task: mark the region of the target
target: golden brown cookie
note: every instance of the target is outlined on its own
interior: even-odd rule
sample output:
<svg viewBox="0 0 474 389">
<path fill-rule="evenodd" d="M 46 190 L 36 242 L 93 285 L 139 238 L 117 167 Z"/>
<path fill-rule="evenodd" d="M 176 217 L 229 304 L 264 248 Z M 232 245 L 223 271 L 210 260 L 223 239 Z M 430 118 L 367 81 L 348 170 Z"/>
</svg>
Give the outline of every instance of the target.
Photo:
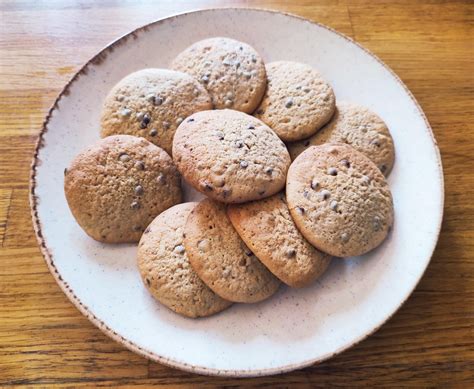
<svg viewBox="0 0 474 389">
<path fill-rule="evenodd" d="M 165 211 L 155 218 L 151 224 L 147 227 L 140 241 L 137 256 L 139 270 L 144 283 L 152 295 L 163 304 L 175 312 L 185 316 L 194 318 L 208 316 L 221 311 L 230 306 L 231 302 L 224 300 L 217 295 L 204 284 L 190 265 L 183 243 L 183 234 L 185 223 L 191 211 L 197 203 L 184 203 L 175 206 Z"/>
<path fill-rule="evenodd" d="M 375 248 L 385 239 L 393 222 L 394 213 L 391 193 L 384 176 L 373 162 L 364 155 L 346 144 L 324 144 L 319 146 L 312 146 L 297 157 L 290 167 L 287 180 L 286 192 L 289 209 L 296 225 L 306 239 L 320 250 L 335 256 L 344 257 L 361 255 Z"/>
<path fill-rule="evenodd" d="M 191 264 L 194 269 L 207 286 L 224 299 L 236 302 L 251 303 L 261 301 L 269 297 L 276 292 L 280 284 L 277 278 L 258 260 L 241 239 L 233 227 L 226 213 L 225 205 L 206 198 L 200 202 L 191 212 L 186 223 L 184 245 Z"/>
<path fill-rule="evenodd" d="M 389 131 L 386 125 L 380 117 L 365 107 L 351 103 L 342 102 L 338 102 L 335 113 L 331 120 L 326 125 L 310 138 L 296 142 L 291 143 L 287 145 L 292 159 L 294 159 L 302 152 L 310 146 L 328 143 L 344 143 L 351 146 L 371 159 L 379 168 L 384 175 L 388 176 L 393 166 L 395 155 L 393 140 Z"/>
<path fill-rule="evenodd" d="M 101 120 L 101 133 L 103 137 L 116 134 L 125 134 L 143 137 L 171 154 L 173 136 L 179 124 L 188 116 L 196 112 L 212 108 L 210 97 L 204 88 L 195 80 L 187 74 L 166 69 L 143 69 L 127 76 L 114 86 L 106 98 L 104 103 Z"/>
<path fill-rule="evenodd" d="M 215 37 L 196 42 L 178 55 L 171 64 L 171 68 L 192 75 L 206 88 L 210 95 L 215 108 L 220 109 L 228 108 L 248 113 L 252 113 L 261 101 L 266 85 L 265 67 L 263 61 L 257 52 L 248 44 L 224 37 Z"/>
<path fill-rule="evenodd" d="M 181 201 L 180 176 L 170 157 L 165 151 L 142 138 L 126 135 L 117 135 L 102 139 L 79 154 L 65 171 L 64 188 L 67 201 L 72 213 L 79 224 L 88 235 L 99 241 L 111 243 L 128 242 L 138 242 L 144 229 L 158 214 Z"/>
<path fill-rule="evenodd" d="M 330 256 L 317 250 L 299 232 L 289 212 L 284 193 L 280 193 L 262 200 L 228 206 L 227 213 L 234 227 L 242 239 L 269 270 L 282 281 L 291 287 L 304 287 L 319 277 L 326 269 L 330 262 Z"/>
<path fill-rule="evenodd" d="M 281 190 L 285 184 L 287 170 L 290 163 L 290 158 L 285 145 L 268 126 L 257 119 L 244 113 L 232 110 L 216 110 L 199 112 L 189 117 L 178 128 L 173 143 L 173 158 L 179 170 L 187 181 L 197 190 L 214 199 L 228 203 L 238 203 L 267 197 Z"/>
<path fill-rule="evenodd" d="M 272 128 L 283 141 L 294 141 L 306 138 L 312 135 L 320 128 L 329 121 L 334 112 L 335 106 L 335 97 L 331 86 L 321 77 L 320 73 L 309 65 L 287 61 L 278 61 L 265 65 L 268 79 L 266 92 L 260 105 L 254 115 Z"/>
</svg>

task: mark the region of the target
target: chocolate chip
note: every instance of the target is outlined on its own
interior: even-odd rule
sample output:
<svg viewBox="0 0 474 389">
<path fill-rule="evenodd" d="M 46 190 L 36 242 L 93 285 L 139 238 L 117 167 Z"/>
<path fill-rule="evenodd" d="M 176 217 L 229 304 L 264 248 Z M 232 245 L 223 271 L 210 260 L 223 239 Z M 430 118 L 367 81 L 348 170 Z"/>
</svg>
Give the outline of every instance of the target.
<svg viewBox="0 0 474 389">
<path fill-rule="evenodd" d="M 66 168 L 64 168 L 64 176 L 66 176 L 68 172 L 68 169 Z"/>
<path fill-rule="evenodd" d="M 244 250 L 244 251 L 246 255 L 247 256 L 249 257 L 253 255 L 253 253 L 247 248 L 245 249 Z"/>
<path fill-rule="evenodd" d="M 306 147 L 310 145 L 310 141 L 309 140 L 305 140 L 307 141 L 304 141 L 304 146 Z"/>
<path fill-rule="evenodd" d="M 310 184 L 311 188 L 312 189 L 314 190 L 318 188 L 319 184 L 319 182 L 315 179 L 313 179 Z"/>
<path fill-rule="evenodd" d="M 260 115 L 264 113 L 264 110 L 262 109 L 258 109 L 256 112 L 256 114 Z"/>
<path fill-rule="evenodd" d="M 149 279 L 147 278 L 145 280 L 147 285 L 148 285 L 149 288 L 151 284 L 151 283 Z"/>
<path fill-rule="evenodd" d="M 297 213 L 300 213 L 298 214 L 303 215 L 305 213 L 305 209 L 303 207 L 299 207 L 299 206 L 295 208 Z"/>
<path fill-rule="evenodd" d="M 221 131 L 216 131 L 215 134 L 219 140 L 224 140 L 224 133 Z"/>
<path fill-rule="evenodd" d="M 322 190 L 320 193 L 320 195 L 324 201 L 330 197 L 330 191 L 326 190 Z"/>
<path fill-rule="evenodd" d="M 150 231 L 151 233 L 151 231 L 150 227 L 148 227 L 144 230 L 144 234 L 148 234 Z"/>
<path fill-rule="evenodd" d="M 235 141 L 234 146 L 237 148 L 242 148 L 244 143 L 240 140 L 236 140 L 238 141 Z"/>
<path fill-rule="evenodd" d="M 143 229 L 141 228 L 143 227 L 139 226 L 136 225 L 132 227 L 132 230 L 138 232 L 136 231 L 140 231 Z"/>
<path fill-rule="evenodd" d="M 149 135 L 153 137 L 157 135 L 158 133 L 157 129 L 154 128 L 150 130 Z"/>
<path fill-rule="evenodd" d="M 380 217 L 376 216 L 375 216 L 373 220 L 373 227 L 374 231 L 379 231 L 381 227 L 381 221 Z"/>
<path fill-rule="evenodd" d="M 385 173 L 387 170 L 387 168 L 385 164 L 382 164 L 379 168 L 382 173 Z"/>
<path fill-rule="evenodd" d="M 189 118 L 187 121 L 188 123 L 193 122 L 196 120 L 193 118 Z"/>
<path fill-rule="evenodd" d="M 310 92 L 310 88 L 307 88 L 307 87 L 302 90 L 306 93 Z"/>
<path fill-rule="evenodd" d="M 273 168 L 269 167 L 268 166 L 265 170 L 265 173 L 269 175 L 271 175 L 273 172 Z"/>
<path fill-rule="evenodd" d="M 291 108 L 292 107 L 294 103 L 292 99 L 288 99 L 285 104 L 286 109 L 287 108 Z"/>
<path fill-rule="evenodd" d="M 213 191 L 213 187 L 212 185 L 208 183 L 203 183 L 205 184 L 202 184 L 203 189 L 207 191 Z"/>
<path fill-rule="evenodd" d="M 126 162 L 130 161 L 130 158 L 128 154 L 126 153 L 121 153 L 119 156 L 119 160 L 122 162 Z"/>
<path fill-rule="evenodd" d="M 294 249 L 290 249 L 286 251 L 286 255 L 288 258 L 292 258 L 296 256 L 296 250 Z"/>
<path fill-rule="evenodd" d="M 135 188 L 135 194 L 140 196 L 141 195 L 144 193 L 143 187 L 141 185 L 137 185 Z"/>
<path fill-rule="evenodd" d="M 333 199 L 330 203 L 330 208 L 334 211 L 336 211 L 338 206 L 338 202 L 334 200 Z"/>
<path fill-rule="evenodd" d="M 308 199 L 310 196 L 308 191 L 306 190 L 303 191 L 303 196 Z"/>
<path fill-rule="evenodd" d="M 327 173 L 332 176 L 337 176 L 338 172 L 336 168 L 332 167 L 330 167 L 329 169 L 328 167 Z"/>
<path fill-rule="evenodd" d="M 136 201 L 133 201 L 130 206 L 132 210 L 133 209 L 138 209 L 140 208 L 140 204 Z"/>
<path fill-rule="evenodd" d="M 165 181 L 165 176 L 161 173 L 157 176 L 157 180 L 159 184 L 164 184 L 166 180 Z"/>
<path fill-rule="evenodd" d="M 381 144 L 379 140 L 375 139 L 371 141 L 371 144 L 375 145 L 376 147 L 380 147 Z"/>
<path fill-rule="evenodd" d="M 347 233 L 342 233 L 341 236 L 342 243 L 343 242 L 345 243 L 349 241 L 349 235 Z"/>
<path fill-rule="evenodd" d="M 255 55 L 252 55 L 251 60 L 254 64 L 255 63 L 257 62 L 257 59 Z"/>
<path fill-rule="evenodd" d="M 135 168 L 139 170 L 145 170 L 145 164 L 141 161 L 137 161 L 135 164 Z"/>
<path fill-rule="evenodd" d="M 205 75 L 204 75 L 201 77 L 201 81 L 206 84 L 209 82 L 209 76 Z"/>
<path fill-rule="evenodd" d="M 296 90 L 301 90 L 302 87 L 300 86 L 296 86 Z"/>
<path fill-rule="evenodd" d="M 156 96 L 154 99 L 154 104 L 157 106 L 159 106 L 163 104 L 164 100 L 165 99 L 159 96 Z"/>
<path fill-rule="evenodd" d="M 252 130 L 256 128 L 252 125 L 249 125 L 247 128 L 250 130 Z"/>
<path fill-rule="evenodd" d="M 249 162 L 242 160 L 244 161 L 240 161 L 240 167 L 244 169 L 247 168 L 249 164 L 247 163 Z"/>
<path fill-rule="evenodd" d="M 350 162 L 348 160 L 344 159 L 342 161 L 341 159 L 341 164 L 345 166 L 347 168 L 351 167 L 350 166 Z"/>
</svg>

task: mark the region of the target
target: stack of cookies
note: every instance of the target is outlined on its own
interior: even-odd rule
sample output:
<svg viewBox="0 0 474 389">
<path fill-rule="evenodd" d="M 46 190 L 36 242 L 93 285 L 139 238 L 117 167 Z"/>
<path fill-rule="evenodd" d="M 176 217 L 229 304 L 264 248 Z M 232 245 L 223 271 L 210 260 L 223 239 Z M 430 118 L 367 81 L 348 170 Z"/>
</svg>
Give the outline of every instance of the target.
<svg viewBox="0 0 474 389">
<path fill-rule="evenodd" d="M 83 230 L 94 239 L 108 243 L 138 242 L 138 267 L 145 286 L 158 301 L 179 314 L 189 317 L 203 317 L 222 311 L 233 303 L 254 303 L 269 298 L 283 283 L 292 287 L 304 287 L 315 281 L 327 268 L 332 257 L 350 257 L 364 254 L 376 247 L 386 238 L 394 218 L 392 197 L 386 179 L 394 163 L 394 145 L 387 125 L 374 113 L 358 104 L 336 102 L 334 92 L 318 71 L 306 64 L 284 61 L 266 63 L 250 45 L 228 38 L 212 38 L 195 43 L 176 56 L 169 69 L 145 69 L 128 75 L 113 88 L 105 99 L 101 121 L 101 140 L 78 155 L 65 171 L 65 194 L 72 213 Z M 182 203 L 181 179 L 206 196 L 203 201 Z"/>
</svg>

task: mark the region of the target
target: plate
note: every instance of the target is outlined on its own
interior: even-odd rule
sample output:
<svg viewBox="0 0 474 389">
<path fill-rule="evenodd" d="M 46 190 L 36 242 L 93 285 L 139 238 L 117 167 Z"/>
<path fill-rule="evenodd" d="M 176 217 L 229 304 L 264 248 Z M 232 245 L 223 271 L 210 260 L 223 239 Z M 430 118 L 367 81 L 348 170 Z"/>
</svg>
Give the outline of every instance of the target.
<svg viewBox="0 0 474 389">
<path fill-rule="evenodd" d="M 185 370 L 204 374 L 234 376 L 256 376 L 286 372 L 324 360 L 348 348 L 371 334 L 397 310 L 415 288 L 429 262 L 439 235 L 443 208 L 443 178 L 439 151 L 426 118 L 413 96 L 396 75 L 374 55 L 347 37 L 327 27 L 288 14 L 252 9 L 215 9 L 187 13 L 160 20 L 138 29 L 113 42 L 87 63 L 64 88 L 45 120 L 34 158 L 31 176 L 31 205 L 36 234 L 45 259 L 58 284 L 77 308 L 105 333 L 131 350 L 158 362 Z M 269 300 L 252 305 L 237 304 L 218 315 L 196 320 L 180 317 L 153 300 L 143 285 L 136 267 L 136 245 L 103 245 L 90 239 L 82 232 L 69 211 L 63 191 L 63 171 L 78 152 L 99 139 L 99 121 L 101 105 L 107 93 L 116 82 L 129 73 L 147 67 L 166 67 L 178 52 L 194 42 L 212 36 L 228 36 L 251 44 L 268 61 L 289 59 L 314 65 L 333 86 L 337 99 L 353 101 L 368 106 L 382 117 L 391 130 L 396 148 L 396 162 L 389 179 L 394 199 L 395 225 L 387 240 L 377 249 L 362 257 L 334 261 L 323 277 L 311 286 L 300 290 L 283 287 Z"/>
</svg>

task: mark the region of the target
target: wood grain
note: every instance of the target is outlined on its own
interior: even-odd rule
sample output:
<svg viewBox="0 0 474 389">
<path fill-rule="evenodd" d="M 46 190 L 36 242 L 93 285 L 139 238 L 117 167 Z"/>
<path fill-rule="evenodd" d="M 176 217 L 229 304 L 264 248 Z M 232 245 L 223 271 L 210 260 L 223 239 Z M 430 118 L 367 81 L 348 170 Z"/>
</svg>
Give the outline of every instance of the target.
<svg viewBox="0 0 474 389">
<path fill-rule="evenodd" d="M 55 1 L 49 2 L 4 0 L 0 4 L 0 337 L 0 386 L 9 385 L 52 387 L 122 387 L 160 385 L 172 387 L 258 386 L 279 387 L 299 386 L 324 387 L 328 386 L 357 387 L 361 386 L 474 387 L 474 148 L 474 68 L 473 3 L 469 1 L 291 1 L 148 1 Z M 420 102 L 434 130 L 443 158 L 446 192 L 445 215 L 440 239 L 431 264 L 416 290 L 403 307 L 376 333 L 352 349 L 324 363 L 281 376 L 247 379 L 212 378 L 186 373 L 151 362 L 128 351 L 105 336 L 77 311 L 62 293 L 49 273 L 34 239 L 27 198 L 29 168 L 35 141 L 45 114 L 58 92 L 80 66 L 110 41 L 132 29 L 161 17 L 188 10 L 216 6 L 253 6 L 287 11 L 328 25 L 352 37 L 370 49 L 395 70 Z"/>
</svg>

